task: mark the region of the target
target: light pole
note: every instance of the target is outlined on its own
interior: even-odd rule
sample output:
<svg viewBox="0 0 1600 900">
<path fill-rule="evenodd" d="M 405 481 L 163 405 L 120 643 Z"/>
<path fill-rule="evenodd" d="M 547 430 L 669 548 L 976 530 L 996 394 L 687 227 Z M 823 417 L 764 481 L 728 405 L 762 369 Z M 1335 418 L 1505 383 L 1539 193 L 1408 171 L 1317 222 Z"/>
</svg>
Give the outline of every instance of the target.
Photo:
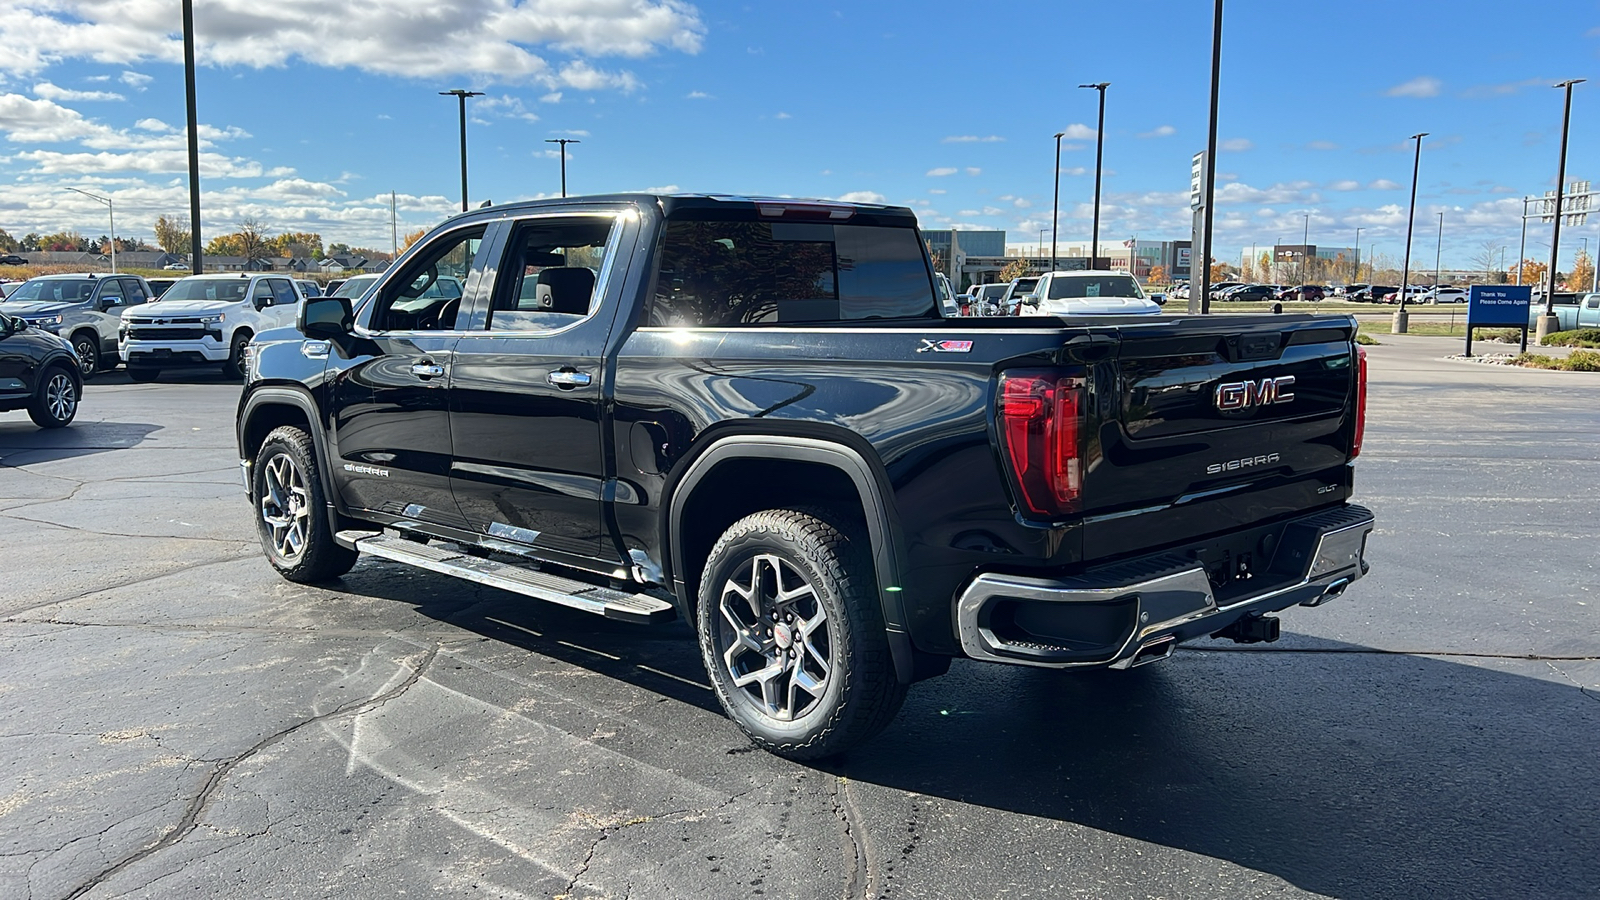
<svg viewBox="0 0 1600 900">
<path fill-rule="evenodd" d="M 482 96 L 484 92 L 478 92 L 461 89 L 438 92 L 442 96 L 454 96 L 458 99 L 459 107 L 460 137 L 460 156 L 462 193 L 461 208 L 465 212 L 468 208 L 467 146 L 465 104 L 468 97 Z"/>
<path fill-rule="evenodd" d="M 1414 163 L 1413 180 L 1408 218 L 1407 240 L 1403 255 L 1403 265 L 1399 288 L 1399 308 L 1393 317 L 1391 331 L 1395 334 L 1403 334 L 1407 332 L 1409 315 L 1407 311 L 1409 260 L 1413 230 L 1416 193 L 1420 163 L 1420 153 L 1421 139 L 1429 133 L 1418 133 L 1411 137 L 1416 143 Z"/>
<path fill-rule="evenodd" d="M 200 274 L 202 270 L 202 230 L 201 225 L 196 83 L 195 71 L 193 8 L 192 0 L 182 0 L 182 15 L 184 42 L 188 167 L 191 216 L 191 268 L 193 274 Z"/>
<path fill-rule="evenodd" d="M 1093 218 L 1091 241 L 1090 269 L 1096 268 L 1098 253 L 1098 230 L 1100 214 L 1103 150 L 1103 134 L 1105 103 L 1105 91 L 1109 86 L 1109 82 L 1078 85 L 1082 89 L 1096 89 L 1099 95 L 1099 111 L 1096 130 L 1097 140 Z"/>
<path fill-rule="evenodd" d="M 557 143 L 560 145 L 561 173 L 561 195 L 564 199 L 567 195 L 566 180 L 565 161 L 566 145 L 570 143 L 579 143 L 582 141 L 575 139 L 546 139 L 546 143 Z"/>
<path fill-rule="evenodd" d="M 1045 229 L 1040 229 L 1038 233 L 1038 253 L 1042 258 L 1042 237 Z"/>
<path fill-rule="evenodd" d="M 1307 281 L 1308 269 L 1307 254 L 1309 247 L 1309 214 L 1303 214 L 1305 222 L 1303 236 L 1303 242 L 1301 248 L 1301 286 L 1305 285 Z"/>
<path fill-rule="evenodd" d="M 1055 271 L 1057 262 L 1057 237 L 1059 198 L 1060 157 L 1061 149 L 1061 140 L 1066 132 L 1059 132 L 1054 135 L 1055 141 L 1054 197 L 1052 212 L 1052 224 L 1051 228 L 1052 238 L 1051 271 Z"/>
<path fill-rule="evenodd" d="M 1435 291 L 1442 280 L 1442 270 L 1441 266 L 1442 252 L 1442 230 L 1444 214 L 1441 211 L 1438 215 L 1439 219 L 1438 240 L 1436 246 L 1436 268 Z"/>
<path fill-rule="evenodd" d="M 1359 253 L 1361 227 L 1356 227 L 1356 233 L 1354 251 L 1355 263 L 1351 283 L 1358 283 L 1360 274 L 1360 251 Z"/>
<path fill-rule="evenodd" d="M 1559 329 L 1559 321 L 1553 311 L 1555 287 L 1555 277 L 1560 240 L 1562 195 L 1564 183 L 1570 119 L 1572 87 L 1586 79 L 1570 79 L 1553 86 L 1565 89 L 1565 99 L 1557 181 L 1555 191 L 1554 222 L 1549 270 L 1549 281 L 1545 293 L 1545 311 L 1536 324 L 1536 335 L 1540 344 L 1549 333 Z"/>
<path fill-rule="evenodd" d="M 107 205 L 110 223 L 111 269 L 112 274 L 117 274 L 116 257 L 116 240 L 114 218 L 114 209 L 112 200 L 106 197 L 102 197 L 77 188 L 65 187 L 66 190 L 78 193 Z"/>
</svg>

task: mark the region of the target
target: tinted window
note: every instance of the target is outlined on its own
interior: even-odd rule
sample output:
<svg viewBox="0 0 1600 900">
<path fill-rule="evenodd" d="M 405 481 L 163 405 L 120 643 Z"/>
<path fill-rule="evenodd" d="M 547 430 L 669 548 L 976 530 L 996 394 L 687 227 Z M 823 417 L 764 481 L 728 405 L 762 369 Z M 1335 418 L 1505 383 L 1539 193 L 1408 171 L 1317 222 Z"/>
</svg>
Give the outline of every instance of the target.
<svg viewBox="0 0 1600 900">
<path fill-rule="evenodd" d="M 454 328 L 467 275 L 482 242 L 485 227 L 477 226 L 437 238 L 412 259 L 398 277 L 390 280 L 380 296 L 373 320 L 373 327 L 379 330 L 450 330 Z"/>
<path fill-rule="evenodd" d="M 299 297 L 290 281 L 278 279 L 274 279 L 270 282 L 273 292 L 275 305 L 293 305 L 299 301 Z"/>
<path fill-rule="evenodd" d="M 233 279 L 184 279 L 177 282 L 162 295 L 162 300 L 196 300 L 234 302 L 244 299 L 249 283 L 245 278 Z"/>
<path fill-rule="evenodd" d="M 348 279 L 333 292 L 332 296 L 354 298 L 358 297 L 379 280 L 379 275 L 363 275 Z"/>
<path fill-rule="evenodd" d="M 100 297 L 102 302 L 108 305 L 120 306 L 124 304 L 122 285 L 120 279 L 105 279 L 101 282 L 102 288 Z"/>
<path fill-rule="evenodd" d="M 898 317 L 939 317 L 931 273 L 913 228 L 757 221 L 709 221 L 678 219 L 666 223 L 650 324 L 675 327 L 808 323 Z"/>
<path fill-rule="evenodd" d="M 127 301 L 130 305 L 142 303 L 149 299 L 151 295 L 146 288 L 146 283 L 136 279 L 123 279 Z"/>
</svg>

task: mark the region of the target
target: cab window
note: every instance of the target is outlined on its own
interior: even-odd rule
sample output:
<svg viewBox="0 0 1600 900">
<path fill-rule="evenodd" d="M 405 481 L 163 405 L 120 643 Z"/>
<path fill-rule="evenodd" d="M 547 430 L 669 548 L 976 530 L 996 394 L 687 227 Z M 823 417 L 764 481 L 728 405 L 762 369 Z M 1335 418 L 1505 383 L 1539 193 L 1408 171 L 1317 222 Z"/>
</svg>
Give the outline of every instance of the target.
<svg viewBox="0 0 1600 900">
<path fill-rule="evenodd" d="M 548 331 L 563 328 L 585 319 L 595 308 L 597 278 L 610 242 L 614 239 L 614 218 L 607 216 L 531 220 L 518 226 L 507 246 L 507 256 L 500 272 L 486 326 L 490 331 Z"/>
<path fill-rule="evenodd" d="M 100 301 L 103 306 L 111 307 L 124 305 L 125 301 L 120 279 L 111 278 L 102 280 L 101 285 Z"/>
<path fill-rule="evenodd" d="M 405 268 L 386 284 L 377 299 L 371 327 L 378 331 L 454 330 L 469 271 L 482 243 L 486 227 L 476 226 L 437 238 L 408 263 Z"/>
<path fill-rule="evenodd" d="M 273 305 L 292 305 L 298 302 L 299 298 L 291 282 L 283 279 L 271 279 L 270 283 L 273 294 Z"/>
</svg>

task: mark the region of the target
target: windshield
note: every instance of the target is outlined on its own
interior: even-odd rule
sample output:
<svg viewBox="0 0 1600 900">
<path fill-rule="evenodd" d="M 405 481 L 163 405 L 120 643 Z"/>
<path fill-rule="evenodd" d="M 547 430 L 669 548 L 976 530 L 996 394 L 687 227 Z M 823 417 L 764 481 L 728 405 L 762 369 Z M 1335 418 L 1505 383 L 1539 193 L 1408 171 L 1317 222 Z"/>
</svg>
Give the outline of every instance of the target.
<svg viewBox="0 0 1600 900">
<path fill-rule="evenodd" d="M 1144 295 L 1137 282 L 1133 277 L 1124 275 L 1108 275 L 1104 276 L 1051 278 L 1048 300 L 1108 297 L 1144 299 Z"/>
<path fill-rule="evenodd" d="M 160 297 L 161 301 L 178 300 L 196 300 L 234 302 L 243 300 L 247 295 L 249 280 L 240 278 L 236 280 L 208 279 L 184 279 L 177 282 Z"/>
<path fill-rule="evenodd" d="M 367 275 L 353 277 L 347 280 L 336 289 L 331 296 L 338 297 L 356 298 L 365 293 L 366 289 L 378 281 L 379 275 Z"/>
<path fill-rule="evenodd" d="M 95 279 L 35 279 L 24 283 L 6 298 L 8 302 L 32 301 L 37 302 L 75 302 L 88 299 L 94 293 Z"/>
<path fill-rule="evenodd" d="M 1004 295 L 1009 288 L 1009 284 L 991 284 L 982 286 L 981 295 L 984 299 L 998 299 Z"/>
</svg>

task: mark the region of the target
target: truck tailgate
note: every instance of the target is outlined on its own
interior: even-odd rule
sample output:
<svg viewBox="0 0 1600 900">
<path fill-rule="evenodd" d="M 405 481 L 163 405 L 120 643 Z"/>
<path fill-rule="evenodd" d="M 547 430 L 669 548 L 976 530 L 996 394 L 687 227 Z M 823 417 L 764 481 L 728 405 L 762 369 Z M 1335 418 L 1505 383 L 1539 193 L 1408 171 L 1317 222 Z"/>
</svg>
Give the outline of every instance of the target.
<svg viewBox="0 0 1600 900">
<path fill-rule="evenodd" d="M 1091 380 L 1090 427 L 1083 484 L 1084 559 L 1111 557 L 1130 546 L 1147 548 L 1227 530 L 1345 500 L 1349 493 L 1349 460 L 1355 431 L 1356 357 L 1351 340 L 1356 323 L 1350 318 L 1208 316 L 1164 319 L 1120 328 L 1120 346 L 1115 359 L 1099 363 Z"/>
</svg>

